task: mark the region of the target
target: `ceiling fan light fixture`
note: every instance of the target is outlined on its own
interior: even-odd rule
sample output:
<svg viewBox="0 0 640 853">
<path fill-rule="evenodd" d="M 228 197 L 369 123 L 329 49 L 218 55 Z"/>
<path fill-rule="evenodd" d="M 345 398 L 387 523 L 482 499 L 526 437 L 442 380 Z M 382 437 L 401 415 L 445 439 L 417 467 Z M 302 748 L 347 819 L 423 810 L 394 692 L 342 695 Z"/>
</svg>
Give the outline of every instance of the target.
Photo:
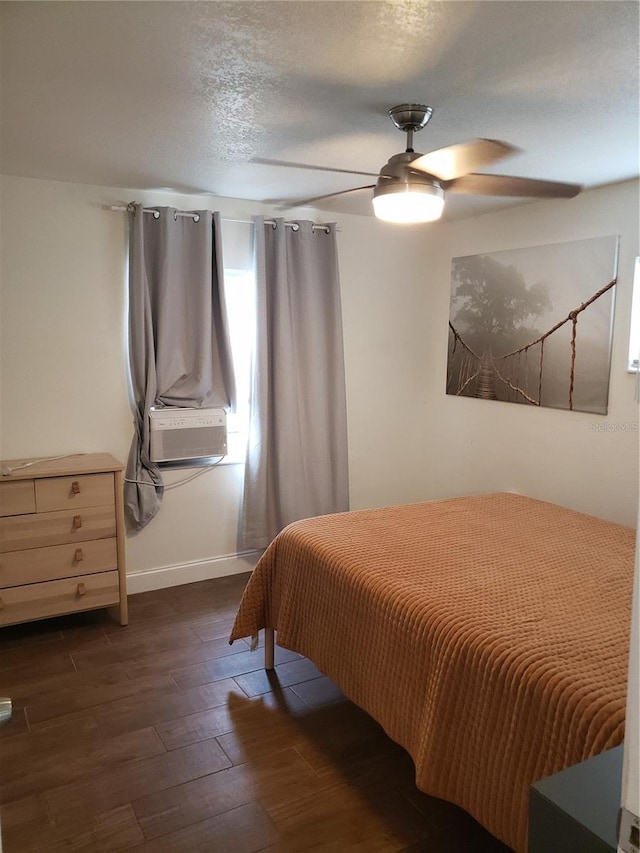
<svg viewBox="0 0 640 853">
<path fill-rule="evenodd" d="M 410 224 L 432 222 L 437 220 L 441 217 L 444 206 L 444 193 L 441 187 L 435 183 L 415 182 L 407 182 L 383 184 L 374 188 L 373 201 L 375 217 L 388 222 Z"/>
</svg>

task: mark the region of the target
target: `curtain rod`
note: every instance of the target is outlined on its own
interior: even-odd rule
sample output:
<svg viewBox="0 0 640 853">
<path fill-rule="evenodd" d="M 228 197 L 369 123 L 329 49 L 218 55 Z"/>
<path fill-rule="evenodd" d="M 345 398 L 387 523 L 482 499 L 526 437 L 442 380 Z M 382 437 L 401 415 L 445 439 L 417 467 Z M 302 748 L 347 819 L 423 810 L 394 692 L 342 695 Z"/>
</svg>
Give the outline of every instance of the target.
<svg viewBox="0 0 640 853">
<path fill-rule="evenodd" d="M 195 222 L 199 221 L 199 214 L 191 212 L 185 212 L 175 210 L 174 217 L 185 217 L 192 218 Z M 220 217 L 223 222 L 252 225 L 254 221 L 248 220 Z M 316 229 L 325 231 L 325 233 L 330 233 L 331 229 L 330 225 L 325 222 L 324 223 L 312 224 L 312 230 Z M 109 208 L 112 211 L 126 212 L 129 208 L 125 205 L 114 205 Z M 153 214 L 154 218 L 159 218 L 160 214 L 158 210 L 151 208 L 143 208 L 143 213 L 148 213 Z M 299 224 L 295 222 L 291 222 L 285 221 L 285 226 L 290 227 L 295 231 L 299 230 Z M 265 219 L 263 224 L 272 225 L 275 229 L 277 222 L 272 219 Z"/>
</svg>

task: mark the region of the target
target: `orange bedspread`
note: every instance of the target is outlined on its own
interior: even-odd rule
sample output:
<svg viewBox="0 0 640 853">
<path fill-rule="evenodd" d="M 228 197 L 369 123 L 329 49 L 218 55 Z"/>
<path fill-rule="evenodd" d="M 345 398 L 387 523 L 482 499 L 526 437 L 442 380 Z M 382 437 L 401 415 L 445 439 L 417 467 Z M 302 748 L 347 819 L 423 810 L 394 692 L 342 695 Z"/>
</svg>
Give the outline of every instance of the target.
<svg viewBox="0 0 640 853">
<path fill-rule="evenodd" d="M 510 494 L 494 494 L 326 516 L 293 523 L 276 538 L 260 560 L 244 593 L 231 638 L 246 637 L 267 626 L 277 629 L 277 644 L 304 654 L 384 727 L 390 737 L 405 747 L 415 762 L 417 787 L 460 805 L 515 851 L 526 851 L 528 789 L 534 781 L 618 744 L 623 740 L 635 532 L 631 529 L 536 500 Z"/>
</svg>

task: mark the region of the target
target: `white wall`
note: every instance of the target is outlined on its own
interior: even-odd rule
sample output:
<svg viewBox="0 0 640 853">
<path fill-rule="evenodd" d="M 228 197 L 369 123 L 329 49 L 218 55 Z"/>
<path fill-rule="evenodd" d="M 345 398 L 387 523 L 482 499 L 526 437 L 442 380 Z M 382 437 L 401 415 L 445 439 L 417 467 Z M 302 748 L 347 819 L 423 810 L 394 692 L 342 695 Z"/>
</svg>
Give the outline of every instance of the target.
<svg viewBox="0 0 640 853">
<path fill-rule="evenodd" d="M 459 223 L 396 228 L 365 217 L 339 216 L 339 244 L 345 337 L 352 507 L 357 508 L 479 491 L 513 489 L 630 524 L 635 523 L 638 466 L 637 433 L 592 433 L 588 425 L 595 420 L 612 423 L 637 421 L 632 378 L 624 371 L 630 311 L 632 258 L 638 253 L 638 186 L 633 183 L 587 193 L 569 202 L 544 202 Z M 11 457 L 106 450 L 125 461 L 133 428 L 126 387 L 124 303 L 126 242 L 125 216 L 104 208 L 131 199 L 186 208 L 212 207 L 228 217 L 245 218 L 269 210 L 254 202 L 81 186 L 5 176 L 1 183 L 0 457 Z M 445 384 L 450 261 L 453 256 L 611 234 L 622 234 L 609 411 L 608 418 L 446 396 Z M 211 471 L 189 485 L 166 493 L 161 512 L 144 531 L 126 542 L 132 590 L 247 568 L 226 558 L 235 553 L 242 480 L 242 466 L 225 466 Z M 170 474 L 167 483 L 182 475 Z"/>
<path fill-rule="evenodd" d="M 416 501 L 436 495 L 427 463 L 431 456 L 426 438 L 434 399 L 443 397 L 445 387 L 431 381 L 434 367 L 430 354 L 430 339 L 441 322 L 447 323 L 448 315 L 440 317 L 435 311 L 434 294 L 448 287 L 448 281 L 438 282 L 434 277 L 433 261 L 439 252 L 436 231 L 424 226 L 395 227 L 370 218 L 353 217 L 341 219 L 342 232 L 338 235 L 346 363 L 351 507 L 358 508 Z"/>
</svg>

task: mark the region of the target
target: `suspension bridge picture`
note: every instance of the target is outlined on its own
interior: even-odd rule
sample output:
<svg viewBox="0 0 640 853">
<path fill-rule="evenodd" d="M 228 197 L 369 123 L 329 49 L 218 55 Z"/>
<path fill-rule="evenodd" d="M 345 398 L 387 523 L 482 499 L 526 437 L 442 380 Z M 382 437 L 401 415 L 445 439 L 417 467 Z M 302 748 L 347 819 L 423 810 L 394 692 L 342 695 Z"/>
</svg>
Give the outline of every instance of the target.
<svg viewBox="0 0 640 853">
<path fill-rule="evenodd" d="M 617 269 L 618 237 L 612 236 L 544 246 L 462 257 L 452 259 L 447 378 L 447 394 L 603 414 L 607 412 L 614 296 Z"/>
</svg>

